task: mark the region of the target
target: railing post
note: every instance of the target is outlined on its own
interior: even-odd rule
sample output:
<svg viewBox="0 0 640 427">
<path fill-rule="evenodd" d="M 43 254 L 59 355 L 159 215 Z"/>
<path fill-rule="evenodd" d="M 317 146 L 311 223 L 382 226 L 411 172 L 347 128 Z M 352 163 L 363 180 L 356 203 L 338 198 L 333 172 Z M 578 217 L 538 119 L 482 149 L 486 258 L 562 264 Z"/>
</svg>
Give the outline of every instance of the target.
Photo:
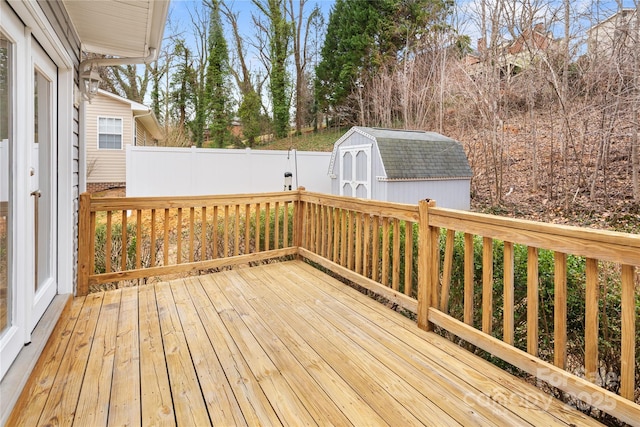
<svg viewBox="0 0 640 427">
<path fill-rule="evenodd" d="M 302 246 L 303 239 L 302 238 L 303 232 L 304 210 L 302 206 L 301 195 L 305 188 L 301 186 L 302 187 L 298 187 L 297 194 L 297 199 L 294 205 L 295 209 L 293 217 L 294 219 L 294 245 L 298 251 Z"/>
<path fill-rule="evenodd" d="M 428 319 L 428 312 L 432 302 L 432 294 L 434 290 L 433 278 L 434 278 L 433 270 L 435 262 L 433 258 L 433 252 L 438 248 L 432 248 L 434 240 L 431 235 L 432 231 L 429 225 L 429 208 L 435 207 L 435 201 L 429 200 L 421 200 L 419 203 L 419 231 L 418 264 L 418 304 L 417 323 L 420 328 L 429 331 L 433 331 L 433 325 Z"/>
<path fill-rule="evenodd" d="M 88 294 L 88 286 L 91 262 L 91 239 L 94 237 L 91 228 L 90 212 L 91 202 L 91 194 L 86 192 L 80 195 L 79 200 L 79 216 L 78 239 L 78 271 L 77 288 L 76 292 L 77 296 L 83 296 Z"/>
</svg>

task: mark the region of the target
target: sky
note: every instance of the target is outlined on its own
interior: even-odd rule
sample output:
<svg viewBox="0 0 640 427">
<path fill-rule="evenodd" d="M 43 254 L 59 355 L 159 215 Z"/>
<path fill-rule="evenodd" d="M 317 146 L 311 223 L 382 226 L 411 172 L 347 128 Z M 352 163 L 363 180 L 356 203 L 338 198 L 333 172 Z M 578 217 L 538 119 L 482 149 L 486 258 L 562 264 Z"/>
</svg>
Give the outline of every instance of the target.
<svg viewBox="0 0 640 427">
<path fill-rule="evenodd" d="M 186 39 L 192 39 L 190 11 L 196 10 L 201 3 L 201 0 L 172 0 L 169 13 L 170 21 L 166 28 L 165 37 L 178 32 L 183 32 Z M 480 0 L 457 0 L 456 5 L 457 14 L 454 18 L 454 24 L 462 33 L 470 36 L 473 48 L 480 35 L 479 26 L 477 19 Z M 582 31 L 592 24 L 609 16 L 617 7 L 615 0 L 574 0 L 572 4 L 573 11 L 584 15 L 583 23 L 577 31 Z M 257 9 L 251 0 L 233 0 L 227 2 L 234 11 L 238 12 L 240 28 L 246 39 L 252 39 L 255 34 L 255 29 L 250 15 Z M 327 23 L 330 11 L 336 0 L 308 0 L 306 8 L 310 11 L 314 5 L 318 5 L 322 11 Z M 551 21 L 553 10 L 557 10 L 562 1 L 558 0 L 543 1 L 539 0 L 520 0 L 511 4 L 532 3 L 547 3 L 553 6 L 547 10 L 547 12 L 542 20 Z M 602 16 L 596 16 L 589 10 L 594 3 L 599 3 L 602 11 Z M 623 7 L 634 7 L 637 0 L 623 0 Z M 562 28 L 550 28 L 559 38 L 562 34 Z M 225 25 L 229 41 L 232 39 L 227 25 Z M 298 0 L 294 0 L 294 4 L 298 4 Z M 496 0 L 486 0 L 491 2 Z"/>
</svg>

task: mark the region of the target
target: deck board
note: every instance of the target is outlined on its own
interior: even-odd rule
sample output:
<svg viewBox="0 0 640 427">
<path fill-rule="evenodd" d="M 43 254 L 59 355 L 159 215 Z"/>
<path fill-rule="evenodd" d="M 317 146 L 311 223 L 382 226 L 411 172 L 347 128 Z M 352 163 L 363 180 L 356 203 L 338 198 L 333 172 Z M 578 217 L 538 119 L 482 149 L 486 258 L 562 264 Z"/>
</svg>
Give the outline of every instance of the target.
<svg viewBox="0 0 640 427">
<path fill-rule="evenodd" d="M 215 425 L 355 425 L 595 425 L 599 423 L 437 335 L 419 330 L 414 323 L 303 262 L 292 261 L 192 277 L 76 298 L 66 319 L 61 319 L 14 410 L 8 425 Z"/>
</svg>

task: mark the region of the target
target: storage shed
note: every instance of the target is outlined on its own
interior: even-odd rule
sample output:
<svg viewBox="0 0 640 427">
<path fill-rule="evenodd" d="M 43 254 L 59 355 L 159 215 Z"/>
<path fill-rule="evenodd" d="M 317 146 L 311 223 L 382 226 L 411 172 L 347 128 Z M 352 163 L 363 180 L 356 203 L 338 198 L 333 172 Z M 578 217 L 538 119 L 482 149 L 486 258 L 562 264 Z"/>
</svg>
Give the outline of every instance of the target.
<svg viewBox="0 0 640 427">
<path fill-rule="evenodd" d="M 470 183 L 472 172 L 462 146 L 459 142 L 434 132 L 402 130 L 362 127 L 353 127 L 334 144 L 328 173 L 332 181 L 332 194 L 349 196 L 395 202 L 415 204 L 421 199 L 434 199 L 440 207 L 469 210 L 470 204 Z"/>
</svg>

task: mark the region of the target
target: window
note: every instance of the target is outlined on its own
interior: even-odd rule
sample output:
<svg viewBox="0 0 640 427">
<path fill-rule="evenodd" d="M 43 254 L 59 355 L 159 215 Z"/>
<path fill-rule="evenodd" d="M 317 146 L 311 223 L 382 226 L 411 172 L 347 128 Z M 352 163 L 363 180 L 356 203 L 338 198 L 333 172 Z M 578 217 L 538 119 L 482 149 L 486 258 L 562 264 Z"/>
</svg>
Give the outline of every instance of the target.
<svg viewBox="0 0 640 427">
<path fill-rule="evenodd" d="M 122 149 L 122 119 L 118 118 L 101 118 L 98 119 L 98 149 Z"/>
</svg>

